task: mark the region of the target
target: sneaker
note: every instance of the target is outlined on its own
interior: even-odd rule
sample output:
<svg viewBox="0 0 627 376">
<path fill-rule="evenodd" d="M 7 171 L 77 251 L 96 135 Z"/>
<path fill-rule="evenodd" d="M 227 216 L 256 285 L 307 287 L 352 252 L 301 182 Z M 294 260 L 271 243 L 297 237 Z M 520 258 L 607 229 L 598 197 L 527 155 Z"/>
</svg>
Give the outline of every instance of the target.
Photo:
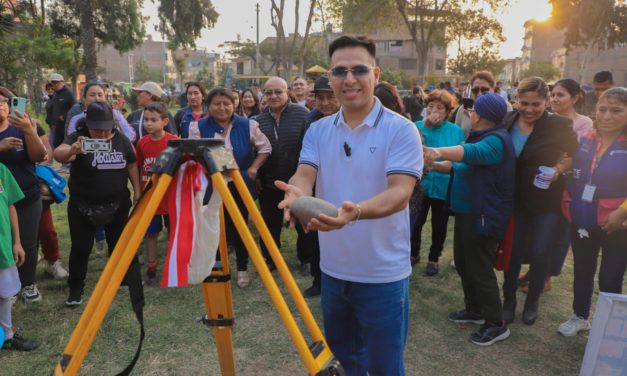
<svg viewBox="0 0 627 376">
<path fill-rule="evenodd" d="M 154 271 L 148 270 L 146 274 L 146 284 L 147 284 L 151 286 L 155 285 L 159 282 L 158 281 L 156 274 L 156 270 Z"/>
<path fill-rule="evenodd" d="M 37 302 L 42 300 L 41 294 L 40 294 L 36 284 L 32 284 L 26 286 L 21 289 L 20 294 L 20 295 L 22 299 L 25 303 L 30 303 Z"/>
<path fill-rule="evenodd" d="M 95 246 L 95 252 L 97 256 L 105 256 L 107 252 L 107 245 L 106 240 L 99 240 L 101 241 L 96 241 Z"/>
<path fill-rule="evenodd" d="M 238 287 L 243 288 L 247 287 L 250 283 L 250 279 L 247 271 L 238 271 L 237 274 L 237 283 Z"/>
<path fill-rule="evenodd" d="M 481 346 L 489 346 L 499 341 L 502 341 L 506 339 L 510 336 L 510 332 L 505 322 L 503 321 L 499 324 L 488 322 L 481 326 L 477 332 L 473 333 L 470 337 L 470 341 L 474 344 Z"/>
<path fill-rule="evenodd" d="M 39 343 L 35 341 L 29 340 L 23 338 L 17 333 L 10 339 L 6 340 L 2 346 L 3 351 L 4 350 L 27 351 L 31 351 L 36 349 L 39 347 Z"/>
<path fill-rule="evenodd" d="M 448 315 L 448 320 L 458 323 L 470 323 L 475 324 L 482 325 L 486 322 L 481 316 L 481 315 L 476 313 L 470 312 L 464 309 L 459 311 L 453 312 Z"/>
<path fill-rule="evenodd" d="M 454 259 L 452 261 L 451 259 L 450 266 L 455 269 L 456 267 Z"/>
<path fill-rule="evenodd" d="M 81 289 L 70 289 L 70 291 L 67 299 L 64 304 L 68 307 L 78 306 L 82 304 L 83 302 L 83 290 Z"/>
<path fill-rule="evenodd" d="M 56 260 L 55 262 L 51 263 L 47 263 L 46 270 L 46 272 L 50 275 L 55 279 L 59 280 L 64 279 L 68 277 L 68 273 L 62 265 L 60 260 Z"/>
<path fill-rule="evenodd" d="M 439 267 L 437 262 L 430 261 L 427 263 L 426 270 L 426 275 L 429 276 L 435 276 L 439 271 Z"/>
<path fill-rule="evenodd" d="M 568 321 L 561 324 L 558 329 L 558 332 L 564 336 L 575 336 L 579 331 L 590 330 L 591 326 L 588 320 L 574 314 Z"/>
</svg>

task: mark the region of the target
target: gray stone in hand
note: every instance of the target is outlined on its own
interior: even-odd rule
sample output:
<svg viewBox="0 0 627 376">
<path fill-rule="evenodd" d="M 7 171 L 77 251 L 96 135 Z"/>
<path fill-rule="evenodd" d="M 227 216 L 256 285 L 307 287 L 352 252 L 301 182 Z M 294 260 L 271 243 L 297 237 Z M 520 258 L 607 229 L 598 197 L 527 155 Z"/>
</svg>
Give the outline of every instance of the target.
<svg viewBox="0 0 627 376">
<path fill-rule="evenodd" d="M 338 217 L 338 209 L 330 203 L 324 200 L 308 196 L 303 196 L 295 199 L 290 208 L 291 214 L 296 217 L 302 226 L 305 227 L 312 218 L 317 218 L 321 213 L 332 217 Z"/>
</svg>

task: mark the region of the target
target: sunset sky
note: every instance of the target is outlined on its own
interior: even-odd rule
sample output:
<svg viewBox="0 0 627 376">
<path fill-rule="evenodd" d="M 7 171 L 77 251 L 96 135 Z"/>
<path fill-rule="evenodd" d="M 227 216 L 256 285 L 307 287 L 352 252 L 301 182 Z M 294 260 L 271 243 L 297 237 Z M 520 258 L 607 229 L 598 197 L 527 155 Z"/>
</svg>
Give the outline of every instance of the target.
<svg viewBox="0 0 627 376">
<path fill-rule="evenodd" d="M 238 33 L 243 41 L 248 38 L 255 40 L 256 36 L 256 21 L 255 4 L 260 2 L 260 41 L 266 37 L 275 35 L 274 30 L 269 22 L 270 8 L 268 0 L 212 0 L 214 6 L 220 15 L 215 28 L 203 32 L 201 39 L 197 41 L 197 45 L 218 52 L 225 52 L 217 46 L 226 40 L 235 40 Z M 551 7 L 548 0 L 512 0 L 510 6 L 497 15 L 497 19 L 501 21 L 507 41 L 501 45 L 501 58 L 511 58 L 520 56 L 524 32 L 523 25 L 526 20 L 533 18 L 541 20 L 546 18 L 550 15 Z M 149 16 L 150 20 L 147 29 L 153 36 L 154 40 L 161 40 L 160 35 L 154 31 L 154 23 L 156 19 L 156 7 L 151 1 L 145 1 L 144 15 Z M 285 29 L 292 31 L 294 27 L 294 16 L 293 1 L 286 1 Z M 302 33 L 306 21 L 308 1 L 301 1 L 300 22 Z M 312 26 L 313 31 L 320 31 L 323 26 L 319 23 Z M 449 50 L 449 55 L 455 51 Z"/>
</svg>

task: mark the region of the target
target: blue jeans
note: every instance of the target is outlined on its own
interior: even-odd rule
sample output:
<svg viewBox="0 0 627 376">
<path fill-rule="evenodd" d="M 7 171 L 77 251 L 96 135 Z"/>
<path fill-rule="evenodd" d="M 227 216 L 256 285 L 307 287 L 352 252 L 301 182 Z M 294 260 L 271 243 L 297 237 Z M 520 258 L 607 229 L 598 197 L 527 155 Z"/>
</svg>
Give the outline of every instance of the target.
<svg viewBox="0 0 627 376">
<path fill-rule="evenodd" d="M 509 271 L 505 273 L 503 288 L 505 296 L 511 296 L 515 294 L 522 263 L 526 255 L 529 260 L 530 267 L 529 272 L 529 285 L 528 296 L 539 296 L 544 287 L 544 282 L 549 270 L 549 249 L 554 246 L 555 232 L 557 228 L 560 213 L 554 212 L 534 215 L 520 212 L 516 212 L 514 216 L 514 238 Z"/>
<path fill-rule="evenodd" d="M 405 375 L 403 358 L 408 330 L 409 303 L 408 288 L 408 278 L 389 283 L 359 283 L 340 280 L 322 273 L 321 286 L 321 299 L 326 339 L 332 351 L 346 372 L 346 376 L 358 376 L 371 375 L 400 376 Z"/>
</svg>

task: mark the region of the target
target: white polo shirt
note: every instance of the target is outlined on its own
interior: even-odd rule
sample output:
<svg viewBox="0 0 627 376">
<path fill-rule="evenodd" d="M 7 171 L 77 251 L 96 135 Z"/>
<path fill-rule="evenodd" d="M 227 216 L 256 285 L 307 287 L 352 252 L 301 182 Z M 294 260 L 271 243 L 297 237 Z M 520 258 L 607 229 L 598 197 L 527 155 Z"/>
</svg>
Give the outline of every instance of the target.
<svg viewBox="0 0 627 376">
<path fill-rule="evenodd" d="M 309 165 L 317 169 L 316 196 L 339 207 L 343 201 L 360 202 L 371 198 L 387 189 L 387 175 L 405 174 L 420 178 L 423 169 L 422 144 L 416 126 L 407 119 L 387 109 L 375 98 L 375 105 L 362 124 L 352 130 L 344 121 L 342 111 L 313 123 L 305 135 L 299 163 Z M 408 207 L 385 218 L 370 220 L 360 220 L 339 230 L 319 233 L 321 257 L 321 270 L 328 275 L 342 280 L 366 283 L 388 283 L 406 278 L 411 274 L 410 257 L 410 235 L 409 212 Z"/>
</svg>

